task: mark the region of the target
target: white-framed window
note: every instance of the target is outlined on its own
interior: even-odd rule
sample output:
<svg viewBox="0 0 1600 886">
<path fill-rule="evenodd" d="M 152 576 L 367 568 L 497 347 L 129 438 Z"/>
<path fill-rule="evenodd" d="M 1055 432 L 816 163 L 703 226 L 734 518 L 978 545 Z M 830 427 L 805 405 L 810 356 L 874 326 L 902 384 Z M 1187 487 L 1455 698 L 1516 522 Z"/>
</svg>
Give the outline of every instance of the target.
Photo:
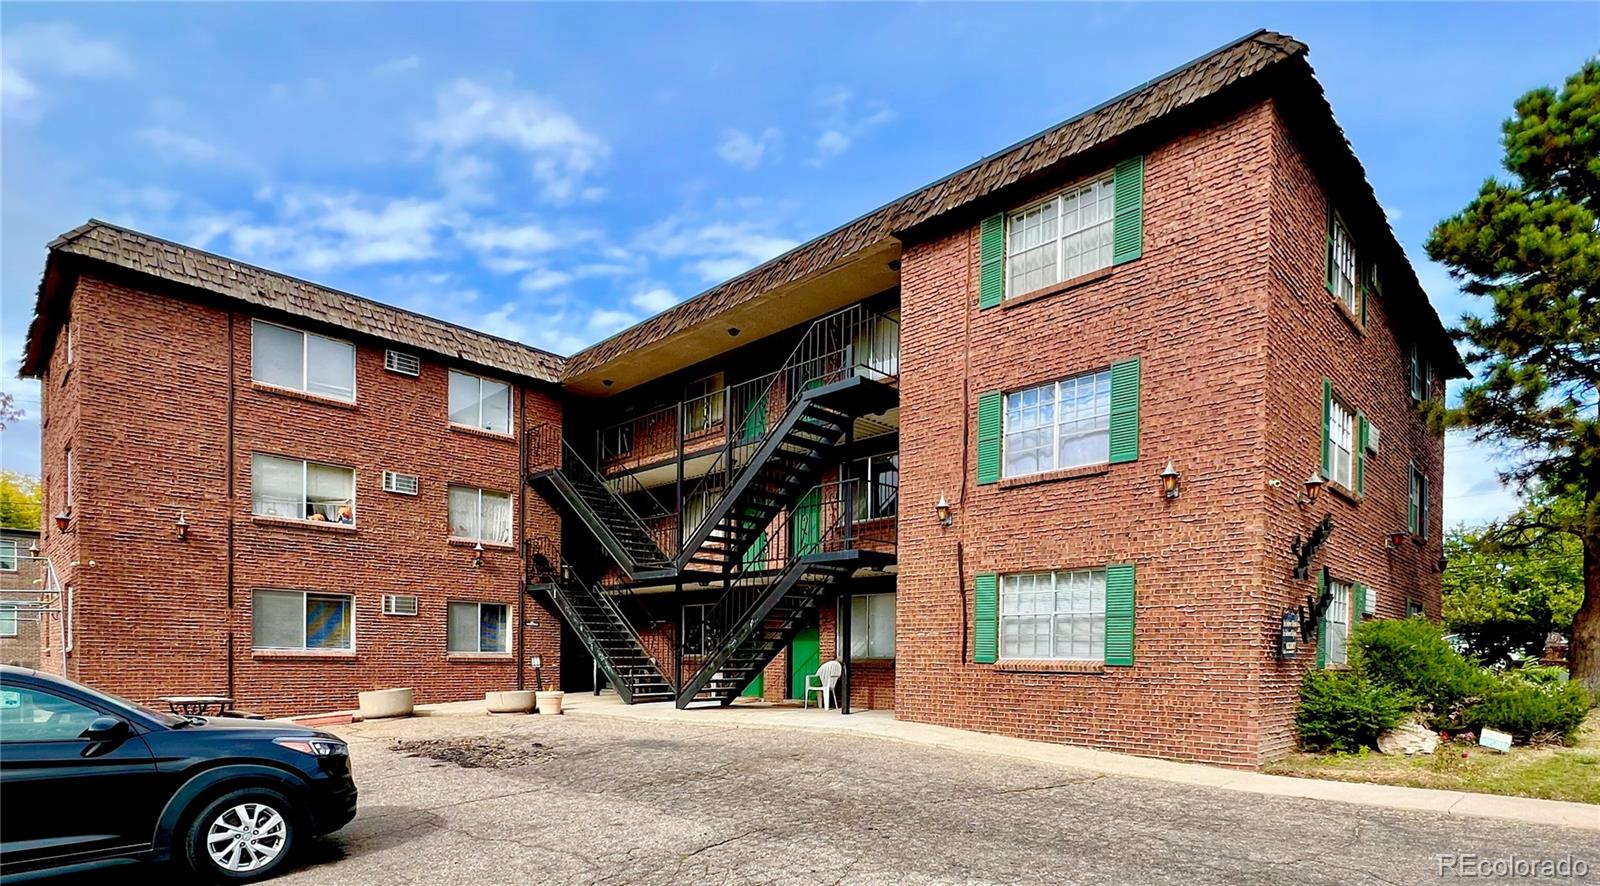
<svg viewBox="0 0 1600 886">
<path fill-rule="evenodd" d="M 473 487 L 451 485 L 449 489 L 450 534 L 454 537 L 509 545 L 512 540 L 512 495 Z"/>
<path fill-rule="evenodd" d="M 449 602 L 447 613 L 447 652 L 470 653 L 505 653 L 509 651 L 509 605 L 499 603 Z"/>
<path fill-rule="evenodd" d="M 1346 489 L 1354 490 L 1354 468 L 1356 448 L 1356 423 L 1354 413 L 1336 399 L 1329 403 L 1329 465 L 1330 475 L 1327 479 L 1337 483 Z"/>
<path fill-rule="evenodd" d="M 19 566 L 18 543 L 15 539 L 0 539 L 0 572 L 17 572 Z"/>
<path fill-rule="evenodd" d="M 253 511 L 254 515 L 355 525 L 355 472 L 351 468 L 256 453 L 252 457 L 252 473 L 251 480 Z"/>
<path fill-rule="evenodd" d="M 875 379 L 899 376 L 899 332 L 900 310 L 896 308 L 854 324 L 849 361 L 853 365 L 852 374 Z"/>
<path fill-rule="evenodd" d="M 355 401 L 355 348 L 352 343 L 259 320 L 252 320 L 252 380 L 261 383 L 348 401 Z"/>
<path fill-rule="evenodd" d="M 1010 477 L 1109 462 L 1110 373 L 1108 369 L 1006 394 L 1003 433 L 1003 476 Z"/>
<path fill-rule="evenodd" d="M 1341 218 L 1335 212 L 1331 230 L 1333 263 L 1330 287 L 1333 294 L 1353 315 L 1360 316 L 1359 276 L 1359 262 L 1353 242 L 1347 229 Z"/>
<path fill-rule="evenodd" d="M 252 606 L 253 647 L 259 649 L 312 650 L 352 650 L 354 646 L 354 609 L 352 595 L 344 594 L 264 589 L 254 591 Z"/>
<path fill-rule="evenodd" d="M 421 479 L 416 475 L 396 472 L 385 470 L 383 474 L 383 490 L 392 493 L 414 496 L 418 494 Z"/>
<path fill-rule="evenodd" d="M 682 623 L 682 651 L 684 655 L 703 656 L 709 654 L 708 642 L 707 617 L 716 604 L 710 603 L 697 603 L 693 604 L 684 604 L 681 615 Z"/>
<path fill-rule="evenodd" d="M 721 423 L 723 419 L 725 393 L 724 373 L 719 372 L 689 383 L 685 388 L 685 434 L 699 433 Z"/>
<path fill-rule="evenodd" d="M 1324 658 L 1324 665 L 1345 665 L 1348 660 L 1348 642 L 1352 608 L 1353 588 L 1349 583 L 1330 579 L 1328 585 L 1333 596 L 1326 614 L 1326 626 L 1325 639 L 1328 645 Z"/>
<path fill-rule="evenodd" d="M 65 326 L 66 356 L 66 362 L 69 367 L 74 363 L 75 357 L 75 325 L 69 322 Z"/>
<path fill-rule="evenodd" d="M 1008 659 L 1050 659 L 1102 661 L 1104 657 L 1106 602 L 1106 574 L 1103 568 L 1004 575 L 1002 580 L 1000 607 L 1000 657 Z"/>
<path fill-rule="evenodd" d="M 1429 491 L 1428 477 L 1413 464 L 1409 470 L 1410 478 L 1408 496 L 1408 530 L 1413 534 L 1426 538 L 1428 534 L 1429 514 Z"/>
<path fill-rule="evenodd" d="M 1087 182 L 1074 185 L 1051 197 L 1009 215 L 1007 243 L 1007 297 L 1020 295 L 1109 266 L 1113 258 L 1114 175 L 1108 172 Z"/>
<path fill-rule="evenodd" d="M 894 518 L 898 510 L 898 452 L 891 452 L 853 460 L 842 465 L 843 478 L 852 486 L 847 490 L 852 498 L 853 519 L 859 521 Z"/>
<path fill-rule="evenodd" d="M 10 638 L 18 636 L 19 632 L 18 621 L 18 605 L 11 603 L 0 603 L 0 637 Z"/>
<path fill-rule="evenodd" d="M 65 473 L 65 502 L 67 510 L 70 510 L 75 500 L 75 474 L 74 455 L 72 447 L 68 445 L 64 451 Z"/>
<path fill-rule="evenodd" d="M 1425 609 L 1423 604 L 1418 600 L 1414 598 L 1408 598 L 1406 601 L 1406 618 L 1425 617 Z"/>
<path fill-rule="evenodd" d="M 420 375 L 420 359 L 416 354 L 390 349 L 386 349 L 385 354 L 385 369 L 395 373 L 415 377 Z"/>
<path fill-rule="evenodd" d="M 895 623 L 896 613 L 894 593 L 882 593 L 851 596 L 850 654 L 852 659 L 893 659 L 895 655 Z"/>
<path fill-rule="evenodd" d="M 512 426 L 512 407 L 510 386 L 502 382 L 451 369 L 449 373 L 448 407 L 450 423 L 510 435 Z"/>
<path fill-rule="evenodd" d="M 382 611 L 383 615 L 402 616 L 414 616 L 418 614 L 418 597 L 411 595 L 399 595 L 385 594 L 382 598 Z"/>
</svg>

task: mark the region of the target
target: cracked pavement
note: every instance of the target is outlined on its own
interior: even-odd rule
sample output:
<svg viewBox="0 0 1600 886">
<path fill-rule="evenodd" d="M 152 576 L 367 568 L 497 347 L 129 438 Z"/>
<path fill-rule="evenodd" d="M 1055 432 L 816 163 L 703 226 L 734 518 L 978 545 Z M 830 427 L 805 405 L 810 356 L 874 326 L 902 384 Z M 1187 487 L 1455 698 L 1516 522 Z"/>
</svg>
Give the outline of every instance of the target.
<svg viewBox="0 0 1600 886">
<path fill-rule="evenodd" d="M 350 741 L 362 807 L 353 823 L 306 848 L 301 866 L 275 882 L 286 884 L 675 883 L 1116 883 L 1257 884 L 1438 883 L 1440 852 L 1586 859 L 1591 878 L 1600 877 L 1600 841 L 1594 832 L 1278 797 L 1086 772 L 986 755 L 829 732 L 644 722 L 617 718 L 426 716 L 333 728 Z M 452 737 L 496 737 L 512 744 L 540 742 L 548 758 L 505 769 L 468 768 L 391 751 L 394 741 Z"/>
</svg>

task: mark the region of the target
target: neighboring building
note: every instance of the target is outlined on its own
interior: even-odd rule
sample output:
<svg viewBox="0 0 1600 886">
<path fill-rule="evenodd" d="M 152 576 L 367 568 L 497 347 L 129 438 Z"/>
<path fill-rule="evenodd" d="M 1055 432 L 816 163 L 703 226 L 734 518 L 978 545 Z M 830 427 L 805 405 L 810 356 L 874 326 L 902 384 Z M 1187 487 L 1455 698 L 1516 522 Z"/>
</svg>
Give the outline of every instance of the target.
<svg viewBox="0 0 1600 886">
<path fill-rule="evenodd" d="M 45 561 L 37 556 L 39 532 L 35 530 L 0 527 L 0 663 L 33 668 L 39 667 L 45 641 L 41 629 L 46 610 L 55 604 L 46 583 Z"/>
<path fill-rule="evenodd" d="M 1465 372 L 1334 119 L 1296 40 L 1260 31 L 834 230 L 566 360 L 95 221 L 53 242 L 22 370 L 44 382 L 47 510 L 71 519 L 42 542 L 72 593 L 70 674 L 130 695 L 223 691 L 268 712 L 350 707 L 356 689 L 412 684 L 428 702 L 531 681 L 529 658 L 541 656 L 545 682 L 587 689 L 595 667 L 630 701 L 728 702 L 738 695 L 794 698 L 821 660 L 844 661 L 848 702 L 921 722 L 1250 767 L 1289 749 L 1296 687 L 1307 666 L 1340 666 L 1360 617 L 1439 616 L 1441 445 L 1414 408 Z M 1278 648 L 1290 614 L 1304 616 L 1307 640 L 1292 659 Z"/>
</svg>

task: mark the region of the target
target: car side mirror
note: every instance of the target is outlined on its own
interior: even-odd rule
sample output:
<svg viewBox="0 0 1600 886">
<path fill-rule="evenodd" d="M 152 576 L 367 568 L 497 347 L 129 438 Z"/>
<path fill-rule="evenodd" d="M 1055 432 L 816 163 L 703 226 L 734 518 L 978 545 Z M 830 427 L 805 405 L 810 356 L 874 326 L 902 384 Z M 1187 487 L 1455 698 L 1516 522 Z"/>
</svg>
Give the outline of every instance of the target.
<svg viewBox="0 0 1600 886">
<path fill-rule="evenodd" d="M 118 741 L 130 735 L 130 728 L 127 722 L 118 718 L 107 716 L 95 718 L 79 737 L 95 742 Z"/>
</svg>

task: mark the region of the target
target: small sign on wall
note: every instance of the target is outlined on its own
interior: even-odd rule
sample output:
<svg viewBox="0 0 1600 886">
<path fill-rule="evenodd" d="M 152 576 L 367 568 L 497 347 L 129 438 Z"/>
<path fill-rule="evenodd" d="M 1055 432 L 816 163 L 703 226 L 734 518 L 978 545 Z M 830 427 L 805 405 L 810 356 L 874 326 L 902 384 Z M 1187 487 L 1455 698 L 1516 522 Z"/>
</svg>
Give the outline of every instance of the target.
<svg viewBox="0 0 1600 886">
<path fill-rule="evenodd" d="M 1285 610 L 1282 616 L 1278 653 L 1280 658 L 1291 659 L 1296 656 L 1298 641 L 1300 633 L 1299 614 L 1296 610 Z"/>
<path fill-rule="evenodd" d="M 1509 752 L 1513 738 L 1511 734 L 1488 728 L 1484 728 L 1480 731 L 1478 744 L 1502 752 Z"/>
</svg>

